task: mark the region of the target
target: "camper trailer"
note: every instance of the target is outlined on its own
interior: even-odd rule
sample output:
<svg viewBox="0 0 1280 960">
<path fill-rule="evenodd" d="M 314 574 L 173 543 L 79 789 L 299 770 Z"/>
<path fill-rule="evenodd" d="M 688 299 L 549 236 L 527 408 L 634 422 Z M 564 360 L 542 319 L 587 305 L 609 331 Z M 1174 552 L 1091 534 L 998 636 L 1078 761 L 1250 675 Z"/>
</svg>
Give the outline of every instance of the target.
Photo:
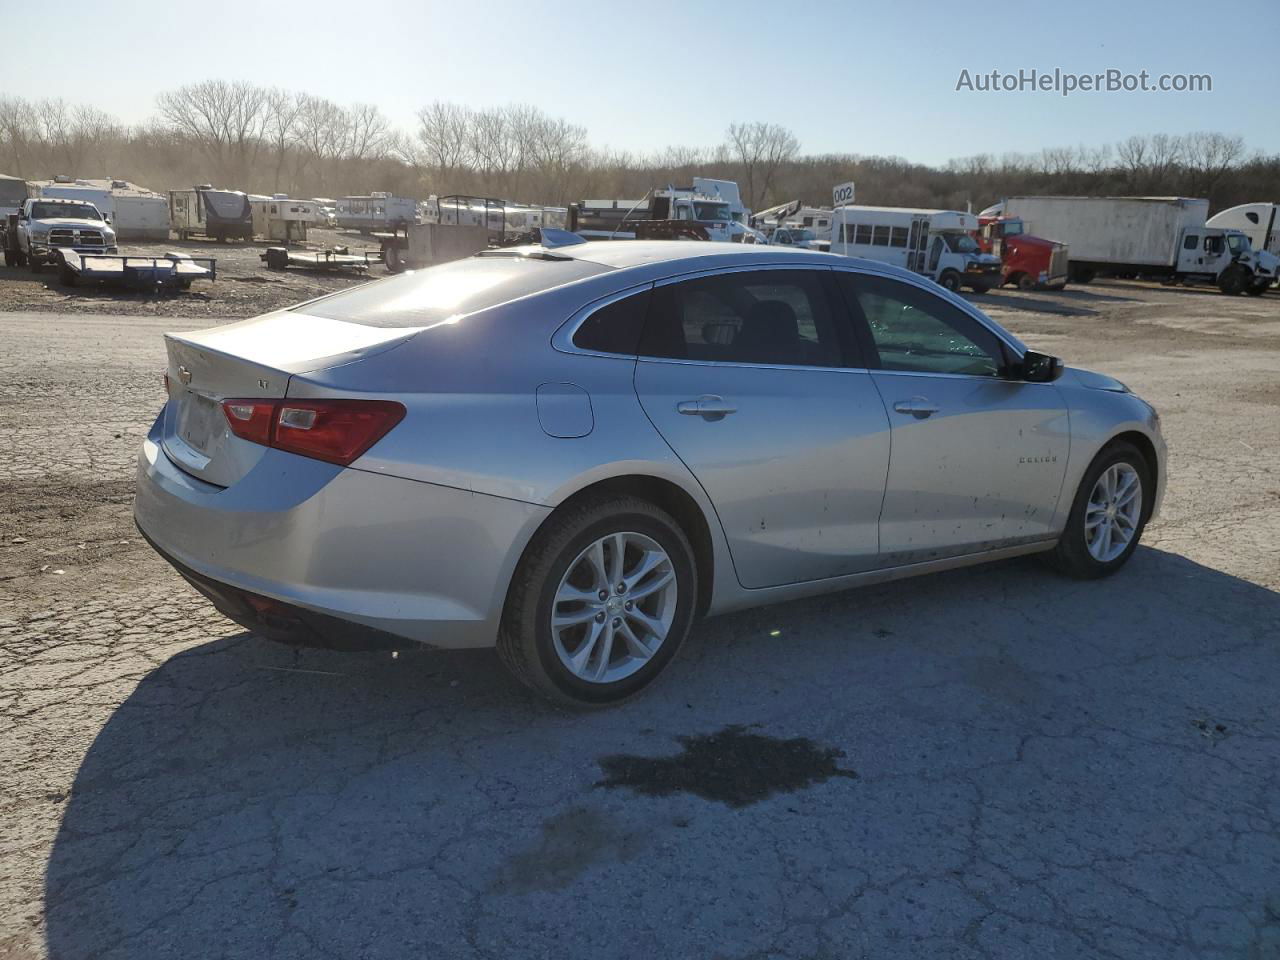
<svg viewBox="0 0 1280 960">
<path fill-rule="evenodd" d="M 351 196 L 338 199 L 336 205 L 336 225 L 338 229 L 355 230 L 364 233 L 401 229 L 416 221 L 416 204 L 413 199 L 394 196 L 385 192 L 376 192 L 366 196 Z"/>
<path fill-rule="evenodd" d="M 250 204 L 252 211 L 254 235 L 271 241 L 290 242 L 301 242 L 306 240 L 308 226 L 321 224 L 321 217 L 318 204 L 313 201 L 274 197 L 251 197 Z"/>
<path fill-rule="evenodd" d="M 1221 211 L 1206 221 L 1206 227 L 1234 229 L 1247 235 L 1254 250 L 1265 251 L 1280 257 L 1280 204 L 1268 202 L 1255 202 L 1240 205 Z"/>
<path fill-rule="evenodd" d="M 831 252 L 893 264 L 926 275 L 950 291 L 968 287 L 977 293 L 983 293 L 1001 284 L 1001 263 L 999 257 L 981 253 L 972 235 L 978 228 L 978 218 L 973 214 L 959 211 L 843 205 L 833 210 Z"/>
<path fill-rule="evenodd" d="M 249 198 L 244 192 L 215 189 L 207 184 L 189 189 L 170 192 L 170 228 L 183 240 L 196 236 L 205 236 L 220 242 L 229 239 L 251 240 L 253 236 L 253 216 Z"/>
</svg>

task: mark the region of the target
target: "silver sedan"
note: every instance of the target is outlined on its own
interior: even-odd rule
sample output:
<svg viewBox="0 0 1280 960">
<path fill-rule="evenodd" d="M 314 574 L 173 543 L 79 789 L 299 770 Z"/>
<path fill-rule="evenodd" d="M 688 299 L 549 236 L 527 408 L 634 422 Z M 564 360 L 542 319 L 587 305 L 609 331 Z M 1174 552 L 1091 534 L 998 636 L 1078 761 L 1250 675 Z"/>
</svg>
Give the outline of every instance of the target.
<svg viewBox="0 0 1280 960">
<path fill-rule="evenodd" d="M 696 617 L 1017 555 L 1038 554 L 1069 576 L 1110 575 L 1129 559 L 1162 496 L 1166 459 L 1157 413 L 1120 383 L 1030 350 L 968 302 L 915 275 L 884 265 L 826 254 L 726 244 L 620 241 L 500 250 L 366 285 L 258 318 L 198 332 L 168 335 L 167 401 L 139 453 L 135 520 L 156 549 L 231 619 L 262 635 L 315 645 L 494 647 L 519 680 L 560 703 L 603 706 L 647 686 L 673 659 Z"/>
</svg>

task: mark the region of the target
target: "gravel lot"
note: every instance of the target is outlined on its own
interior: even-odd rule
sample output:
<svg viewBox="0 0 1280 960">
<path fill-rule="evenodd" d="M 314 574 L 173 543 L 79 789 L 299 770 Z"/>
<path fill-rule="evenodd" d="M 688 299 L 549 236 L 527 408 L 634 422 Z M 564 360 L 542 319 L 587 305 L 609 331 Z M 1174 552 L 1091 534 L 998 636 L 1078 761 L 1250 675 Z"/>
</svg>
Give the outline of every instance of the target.
<svg viewBox="0 0 1280 960">
<path fill-rule="evenodd" d="M 163 295 L 98 286 L 69 289 L 60 284 L 57 270 L 47 267 L 38 275 L 28 269 L 0 265 L 0 311 L 18 311 L 193 318 L 208 322 L 253 316 L 329 293 L 353 284 L 388 275 L 383 265 L 372 266 L 367 277 L 352 273 L 293 270 L 268 272 L 259 255 L 268 247 L 282 244 L 263 241 L 248 243 L 218 243 L 197 238 L 189 241 L 121 242 L 120 253 L 160 257 L 170 251 L 184 252 L 194 257 L 215 257 L 217 280 L 195 281 L 189 290 Z M 329 229 L 310 229 L 306 244 L 292 244 L 293 250 L 310 251 L 345 246 L 353 253 L 379 250 L 376 239 Z"/>
<path fill-rule="evenodd" d="M 647 697 L 589 717 L 557 713 L 514 687 L 488 652 L 361 655 L 289 650 L 246 634 L 217 615 L 141 543 L 129 519 L 134 453 L 161 400 L 162 331 L 257 311 L 331 281 L 279 277 L 288 289 L 218 280 L 218 300 L 64 302 L 2 276 L 0 304 L 63 311 L 0 314 L 5 363 L 0 396 L 0 958 L 360 957 L 1005 958 L 1280 958 L 1280 649 L 1280 295 L 1254 299 L 1112 281 L 1056 293 L 999 293 L 976 299 L 1032 345 L 1123 379 L 1161 408 L 1172 461 L 1165 510 L 1124 572 L 1102 583 L 1069 583 L 1024 560 L 723 617 L 698 626 L 681 658 Z"/>
</svg>

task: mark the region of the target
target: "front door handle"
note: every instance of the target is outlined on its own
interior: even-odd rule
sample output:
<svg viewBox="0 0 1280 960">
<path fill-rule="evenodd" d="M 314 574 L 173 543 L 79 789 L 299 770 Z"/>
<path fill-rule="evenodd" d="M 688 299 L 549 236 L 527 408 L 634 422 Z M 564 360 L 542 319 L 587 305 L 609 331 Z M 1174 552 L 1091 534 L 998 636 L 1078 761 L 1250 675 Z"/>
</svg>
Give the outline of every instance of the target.
<svg viewBox="0 0 1280 960">
<path fill-rule="evenodd" d="M 714 395 L 705 395 L 695 400 L 679 401 L 676 405 L 677 412 L 682 415 L 699 416 L 708 421 L 714 421 L 722 419 L 726 416 L 737 411 L 736 405 L 725 401 L 722 397 Z"/>
<path fill-rule="evenodd" d="M 914 415 L 917 419 L 923 419 L 937 412 L 940 408 L 926 397 L 917 396 L 907 400 L 896 401 L 893 405 L 895 412 Z"/>
</svg>

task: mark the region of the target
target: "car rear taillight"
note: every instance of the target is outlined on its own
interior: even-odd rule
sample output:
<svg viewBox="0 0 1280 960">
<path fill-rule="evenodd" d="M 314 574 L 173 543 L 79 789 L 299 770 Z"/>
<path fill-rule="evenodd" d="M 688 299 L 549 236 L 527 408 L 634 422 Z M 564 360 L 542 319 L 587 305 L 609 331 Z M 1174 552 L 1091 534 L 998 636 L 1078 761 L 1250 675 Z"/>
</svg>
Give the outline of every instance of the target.
<svg viewBox="0 0 1280 960">
<path fill-rule="evenodd" d="M 392 401 L 350 399 L 332 400 L 286 400 L 231 399 L 223 401 L 222 406 L 231 431 L 243 439 L 289 452 L 345 466 L 357 459 L 403 419 L 406 411 L 402 404 Z"/>
</svg>

